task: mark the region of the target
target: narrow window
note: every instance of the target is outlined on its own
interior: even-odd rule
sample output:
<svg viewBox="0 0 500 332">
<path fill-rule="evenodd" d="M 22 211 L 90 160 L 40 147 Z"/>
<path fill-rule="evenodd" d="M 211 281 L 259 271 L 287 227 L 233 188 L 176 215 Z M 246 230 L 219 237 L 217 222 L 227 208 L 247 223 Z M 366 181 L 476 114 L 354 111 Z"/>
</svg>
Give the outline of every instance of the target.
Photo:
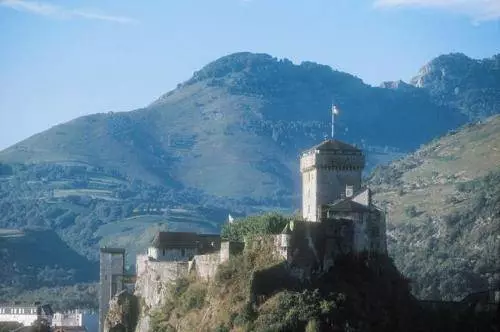
<svg viewBox="0 0 500 332">
<path fill-rule="evenodd" d="M 165 256 L 165 249 L 163 249 L 163 254 L 161 255 Z"/>
<path fill-rule="evenodd" d="M 183 247 L 181 250 L 181 255 L 184 256 L 185 254 L 185 250 Z"/>
</svg>

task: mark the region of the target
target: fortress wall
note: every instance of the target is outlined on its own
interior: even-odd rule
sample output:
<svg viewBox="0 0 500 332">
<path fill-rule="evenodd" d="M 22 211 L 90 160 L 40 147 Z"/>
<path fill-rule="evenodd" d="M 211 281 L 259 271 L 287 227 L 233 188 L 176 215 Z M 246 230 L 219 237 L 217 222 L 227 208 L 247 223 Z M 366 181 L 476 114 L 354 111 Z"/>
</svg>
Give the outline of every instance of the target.
<svg viewBox="0 0 500 332">
<path fill-rule="evenodd" d="M 221 243 L 220 256 L 220 263 L 223 263 L 229 260 L 229 257 L 243 252 L 245 244 L 242 242 L 228 241 L 226 241 Z"/>
<path fill-rule="evenodd" d="M 214 278 L 220 261 L 220 251 L 215 253 L 194 256 L 193 262 L 194 268 L 196 272 L 197 277 L 202 279 L 206 281 L 210 280 Z"/>
<path fill-rule="evenodd" d="M 188 272 L 188 262 L 158 262 L 146 260 L 139 261 L 139 256 L 138 261 L 137 276 L 135 288 L 135 295 L 142 298 L 146 307 L 157 307 L 163 304 L 163 301 L 166 295 L 167 286 L 179 277 L 186 276 Z"/>
<path fill-rule="evenodd" d="M 186 261 L 195 255 L 197 251 L 196 248 L 171 248 L 167 249 L 149 248 L 149 256 L 153 258 L 158 260 L 169 261 Z"/>
<path fill-rule="evenodd" d="M 144 273 L 145 273 L 146 268 L 148 260 L 148 255 L 140 254 L 139 253 L 136 257 L 136 275 L 138 276 Z"/>
<path fill-rule="evenodd" d="M 162 261 L 160 262 L 148 260 L 146 255 L 138 255 L 137 260 L 137 274 L 134 294 L 140 299 L 140 317 L 136 329 L 137 332 L 148 331 L 150 324 L 150 318 L 148 314 L 151 310 L 157 309 L 164 305 L 167 296 L 168 286 L 175 280 L 188 274 L 188 262 L 170 262 Z"/>
</svg>

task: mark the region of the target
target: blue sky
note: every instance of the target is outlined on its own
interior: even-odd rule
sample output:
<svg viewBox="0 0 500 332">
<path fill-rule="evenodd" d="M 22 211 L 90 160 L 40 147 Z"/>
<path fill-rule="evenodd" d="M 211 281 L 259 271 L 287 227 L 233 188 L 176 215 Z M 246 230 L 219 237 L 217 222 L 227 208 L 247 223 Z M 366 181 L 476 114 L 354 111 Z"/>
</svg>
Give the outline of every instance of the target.
<svg viewBox="0 0 500 332">
<path fill-rule="evenodd" d="M 429 60 L 443 53 L 462 52 L 473 58 L 484 58 L 500 52 L 500 0 L 218 0 L 150 0 L 146 1 L 118 0 L 76 0 L 54 1 L 0 0 L 0 149 L 54 125 L 89 113 L 130 110 L 144 106 L 191 76 L 193 72 L 220 56 L 239 51 L 264 52 L 280 58 L 285 57 L 295 62 L 307 60 L 322 63 L 358 76 L 369 84 L 376 85 L 385 80 L 409 79 Z"/>
</svg>

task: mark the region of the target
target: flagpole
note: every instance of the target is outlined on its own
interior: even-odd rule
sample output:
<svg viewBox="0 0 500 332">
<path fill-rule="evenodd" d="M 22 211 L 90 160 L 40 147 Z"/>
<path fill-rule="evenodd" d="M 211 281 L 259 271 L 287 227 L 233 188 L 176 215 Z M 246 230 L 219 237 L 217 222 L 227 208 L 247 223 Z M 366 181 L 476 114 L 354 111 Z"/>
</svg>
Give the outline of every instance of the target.
<svg viewBox="0 0 500 332">
<path fill-rule="evenodd" d="M 332 106 L 332 110 L 331 114 L 332 112 L 331 118 L 332 116 L 331 123 L 331 138 L 334 139 L 334 131 L 335 119 L 335 115 L 334 106 Z"/>
<path fill-rule="evenodd" d="M 335 116 L 338 112 L 338 110 L 335 105 L 335 104 L 332 103 L 331 116 L 331 138 L 334 139 L 335 131 Z"/>
</svg>

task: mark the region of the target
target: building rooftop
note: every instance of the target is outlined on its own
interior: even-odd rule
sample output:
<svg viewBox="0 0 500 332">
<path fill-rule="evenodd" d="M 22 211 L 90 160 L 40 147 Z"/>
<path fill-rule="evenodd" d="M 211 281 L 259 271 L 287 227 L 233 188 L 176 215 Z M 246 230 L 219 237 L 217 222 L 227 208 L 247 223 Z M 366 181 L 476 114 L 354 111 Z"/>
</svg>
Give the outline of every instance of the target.
<svg viewBox="0 0 500 332">
<path fill-rule="evenodd" d="M 347 143 L 334 139 L 330 139 L 324 141 L 317 145 L 307 150 L 306 152 L 311 151 L 319 150 L 320 151 L 342 151 L 357 152 L 361 153 L 362 151 L 356 147 Z"/>
<path fill-rule="evenodd" d="M 151 245 L 157 248 L 178 248 L 193 247 L 197 247 L 200 239 L 199 235 L 197 233 L 189 232 L 158 232 L 154 238 Z"/>
<path fill-rule="evenodd" d="M 330 204 L 327 205 L 327 209 L 330 211 L 337 212 L 369 212 L 370 208 L 363 205 L 354 201 L 350 198 L 346 198 L 346 199 L 341 200 L 334 203 Z"/>
<path fill-rule="evenodd" d="M 101 247 L 100 250 L 100 252 L 106 253 L 110 253 L 125 254 L 125 249 L 123 248 L 119 248 L 105 247 Z"/>
</svg>

